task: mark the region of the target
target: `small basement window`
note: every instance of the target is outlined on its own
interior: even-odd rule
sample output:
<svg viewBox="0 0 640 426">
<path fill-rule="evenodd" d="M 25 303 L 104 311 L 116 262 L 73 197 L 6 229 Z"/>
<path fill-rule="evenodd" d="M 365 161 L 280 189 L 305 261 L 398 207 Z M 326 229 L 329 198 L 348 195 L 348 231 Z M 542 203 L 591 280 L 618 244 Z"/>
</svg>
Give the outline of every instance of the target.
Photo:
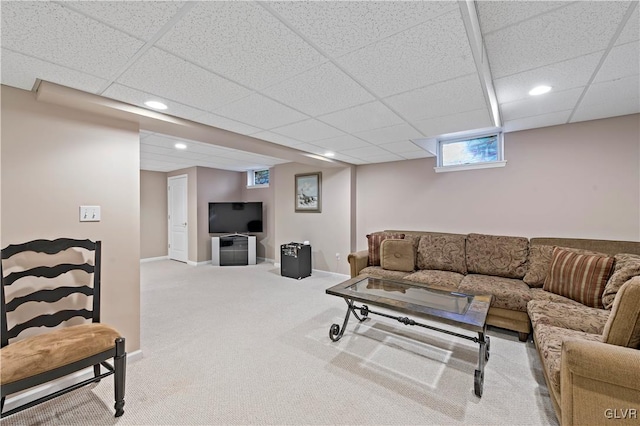
<svg viewBox="0 0 640 426">
<path fill-rule="evenodd" d="M 437 155 L 437 164 L 435 171 L 440 172 L 464 170 L 505 166 L 503 136 L 502 132 L 493 132 L 491 133 L 478 134 L 462 138 L 444 139 L 438 140 Z"/>
<path fill-rule="evenodd" d="M 260 170 L 252 170 L 247 172 L 247 188 L 264 187 L 268 187 L 269 185 L 270 176 L 269 169 L 262 169 Z"/>
</svg>

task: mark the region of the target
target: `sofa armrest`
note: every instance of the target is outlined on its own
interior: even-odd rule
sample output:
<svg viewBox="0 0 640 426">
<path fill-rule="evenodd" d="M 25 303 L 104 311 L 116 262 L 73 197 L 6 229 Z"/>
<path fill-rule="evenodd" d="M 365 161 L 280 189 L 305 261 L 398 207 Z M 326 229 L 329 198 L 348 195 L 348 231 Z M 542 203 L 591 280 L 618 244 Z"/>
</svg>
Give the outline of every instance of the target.
<svg viewBox="0 0 640 426">
<path fill-rule="evenodd" d="M 640 418 L 640 350 L 598 342 L 586 341 L 567 341 L 563 343 L 561 362 L 561 425 L 584 425 L 612 423 L 616 425 L 636 424 Z"/>
<path fill-rule="evenodd" d="M 368 250 L 362 250 L 354 253 L 350 253 L 347 258 L 350 265 L 350 270 L 351 278 L 358 276 L 361 270 L 368 266 Z"/>
</svg>

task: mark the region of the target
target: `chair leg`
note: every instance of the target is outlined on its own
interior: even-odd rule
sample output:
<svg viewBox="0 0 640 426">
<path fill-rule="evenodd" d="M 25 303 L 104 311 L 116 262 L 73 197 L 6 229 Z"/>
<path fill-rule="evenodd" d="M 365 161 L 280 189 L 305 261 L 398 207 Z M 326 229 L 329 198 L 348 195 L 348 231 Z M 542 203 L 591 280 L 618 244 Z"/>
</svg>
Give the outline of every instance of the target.
<svg viewBox="0 0 640 426">
<path fill-rule="evenodd" d="M 5 399 L 4 395 L 2 398 L 1 396 L 0 407 L 0 416 L 4 407 Z"/>
<path fill-rule="evenodd" d="M 101 373 L 101 369 L 100 364 L 95 364 L 93 368 L 94 368 L 94 377 L 99 377 Z M 99 381 L 100 380 L 96 381 L 99 382 Z"/>
<path fill-rule="evenodd" d="M 125 392 L 126 366 L 125 338 L 118 338 L 116 341 L 116 355 L 114 359 L 114 369 L 115 405 L 114 404 L 115 412 L 115 417 L 120 417 L 125 413 L 123 408 L 125 404 L 124 398 Z"/>
</svg>

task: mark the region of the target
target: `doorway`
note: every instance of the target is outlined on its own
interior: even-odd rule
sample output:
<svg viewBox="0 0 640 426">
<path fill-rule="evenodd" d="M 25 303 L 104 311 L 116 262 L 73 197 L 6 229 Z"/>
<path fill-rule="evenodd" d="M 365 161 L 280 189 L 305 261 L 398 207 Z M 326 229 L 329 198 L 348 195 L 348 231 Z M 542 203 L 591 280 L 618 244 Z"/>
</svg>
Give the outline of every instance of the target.
<svg viewBox="0 0 640 426">
<path fill-rule="evenodd" d="M 180 261 L 186 263 L 188 260 L 188 232 L 187 209 L 187 175 L 168 177 L 168 255 L 169 259 Z"/>
</svg>

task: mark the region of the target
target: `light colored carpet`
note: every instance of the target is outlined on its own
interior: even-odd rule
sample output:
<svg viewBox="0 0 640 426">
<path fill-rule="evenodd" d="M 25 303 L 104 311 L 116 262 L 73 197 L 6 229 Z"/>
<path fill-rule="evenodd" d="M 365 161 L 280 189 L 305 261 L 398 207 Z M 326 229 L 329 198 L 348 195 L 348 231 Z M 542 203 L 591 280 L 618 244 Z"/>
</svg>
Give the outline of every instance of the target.
<svg viewBox="0 0 640 426">
<path fill-rule="evenodd" d="M 302 281 L 281 277 L 278 268 L 266 263 L 248 267 L 191 266 L 167 260 L 142 264 L 142 348 L 145 358 L 128 366 L 125 413 L 119 420 L 113 417 L 113 388 L 111 378 L 7 418 L 2 423 L 8 425 L 91 424 L 406 424 L 557 424 L 536 351 L 532 343 L 519 343 L 516 334 L 491 328 L 491 357 L 486 368 L 483 398 L 473 395 L 473 374 L 477 360 L 477 345 L 472 342 L 374 316 L 361 325 L 352 317 L 344 337 L 338 342 L 331 342 L 327 334 L 331 323 L 341 323 L 347 306 L 342 299 L 325 294 L 325 289 L 342 281 L 346 277 L 317 272 Z"/>
</svg>

